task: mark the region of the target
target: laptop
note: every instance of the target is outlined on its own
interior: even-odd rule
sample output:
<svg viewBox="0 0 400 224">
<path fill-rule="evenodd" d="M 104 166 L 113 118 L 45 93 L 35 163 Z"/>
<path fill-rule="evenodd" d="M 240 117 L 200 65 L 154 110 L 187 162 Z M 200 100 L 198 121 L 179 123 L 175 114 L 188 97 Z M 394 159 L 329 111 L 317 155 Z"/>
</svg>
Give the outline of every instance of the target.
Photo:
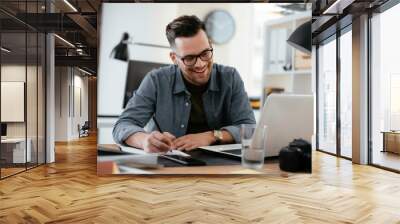
<svg viewBox="0 0 400 224">
<path fill-rule="evenodd" d="M 314 114 L 313 107 L 314 99 L 312 95 L 284 94 L 271 94 L 268 97 L 261 111 L 260 118 L 257 124 L 256 133 L 261 131 L 262 126 L 267 126 L 267 131 L 265 137 L 266 142 L 265 147 L 265 157 L 277 157 L 281 149 L 286 146 L 295 139 L 301 138 L 311 142 L 311 137 L 314 133 L 313 126 L 314 128 L 313 115 Z M 229 144 L 227 145 L 220 145 L 200 147 L 199 148 L 231 156 L 241 157 L 241 144 Z"/>
<path fill-rule="evenodd" d="M 198 148 L 201 149 L 211 152 L 227 156 L 231 157 L 240 158 L 241 158 L 241 144 L 226 144 L 224 145 L 203 146 Z"/>
</svg>

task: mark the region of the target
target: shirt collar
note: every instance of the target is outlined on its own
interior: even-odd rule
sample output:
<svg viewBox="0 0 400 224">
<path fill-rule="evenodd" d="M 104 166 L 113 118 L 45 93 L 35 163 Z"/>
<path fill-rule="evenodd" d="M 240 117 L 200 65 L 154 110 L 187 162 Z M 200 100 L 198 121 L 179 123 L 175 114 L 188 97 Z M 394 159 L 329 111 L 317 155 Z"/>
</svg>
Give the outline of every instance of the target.
<svg viewBox="0 0 400 224">
<path fill-rule="evenodd" d="M 175 65 L 176 67 L 175 77 L 174 92 L 172 93 L 177 94 L 183 92 L 187 92 L 187 90 L 183 80 L 182 72 L 181 71 L 177 65 Z M 220 90 L 217 82 L 217 73 L 216 64 L 213 64 L 212 68 L 211 75 L 209 82 L 210 82 L 207 90 L 214 91 L 218 91 Z"/>
</svg>

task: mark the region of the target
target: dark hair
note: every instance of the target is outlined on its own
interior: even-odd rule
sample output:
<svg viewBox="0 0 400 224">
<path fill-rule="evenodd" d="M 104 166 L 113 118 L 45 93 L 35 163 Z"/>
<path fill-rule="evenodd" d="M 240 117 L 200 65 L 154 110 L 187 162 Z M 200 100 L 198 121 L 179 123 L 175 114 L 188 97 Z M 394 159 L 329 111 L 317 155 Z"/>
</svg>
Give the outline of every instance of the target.
<svg viewBox="0 0 400 224">
<path fill-rule="evenodd" d="M 175 47 L 175 39 L 178 37 L 191 37 L 197 34 L 200 29 L 205 30 L 206 32 L 204 23 L 196 16 L 195 15 L 187 16 L 189 15 L 185 15 L 179 17 L 175 19 L 166 26 L 166 35 L 168 40 L 171 47 Z"/>
</svg>

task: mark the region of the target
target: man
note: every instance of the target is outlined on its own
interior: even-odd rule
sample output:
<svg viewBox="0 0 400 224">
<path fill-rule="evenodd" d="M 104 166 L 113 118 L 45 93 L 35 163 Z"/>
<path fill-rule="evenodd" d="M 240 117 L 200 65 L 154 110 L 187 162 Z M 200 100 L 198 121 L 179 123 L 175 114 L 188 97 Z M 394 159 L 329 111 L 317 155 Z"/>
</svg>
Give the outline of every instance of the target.
<svg viewBox="0 0 400 224">
<path fill-rule="evenodd" d="M 124 144 L 143 149 L 148 152 L 164 152 L 171 149 L 188 150 L 203 146 L 219 143 L 225 144 L 229 143 L 240 142 L 240 124 L 255 124 L 255 119 L 242 81 L 239 74 L 234 68 L 220 65 L 213 63 L 213 48 L 206 34 L 204 24 L 195 16 L 180 16 L 166 26 L 166 35 L 172 50 L 170 57 L 174 64 L 150 72 L 145 77 L 140 86 L 128 103 L 127 107 L 114 126 L 113 133 L 114 139 L 117 143 Z M 152 117 L 161 130 L 146 133 L 143 128 Z"/>
</svg>

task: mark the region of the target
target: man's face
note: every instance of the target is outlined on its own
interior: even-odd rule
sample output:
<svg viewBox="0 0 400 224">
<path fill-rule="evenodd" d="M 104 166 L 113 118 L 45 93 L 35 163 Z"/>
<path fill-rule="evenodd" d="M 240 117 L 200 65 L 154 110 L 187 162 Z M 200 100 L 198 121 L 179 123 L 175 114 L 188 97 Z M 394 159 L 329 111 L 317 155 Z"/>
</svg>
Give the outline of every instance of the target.
<svg viewBox="0 0 400 224">
<path fill-rule="evenodd" d="M 213 62 L 212 57 L 208 60 L 203 61 L 205 53 L 206 55 L 208 50 L 212 49 L 206 34 L 203 30 L 200 30 L 195 36 L 191 37 L 179 37 L 175 39 L 175 52 L 171 52 L 170 56 L 173 62 L 178 65 L 183 73 L 185 79 L 189 82 L 195 85 L 200 86 L 205 85 L 208 81 L 210 77 Z M 192 65 L 188 65 L 186 58 L 190 58 L 192 56 L 198 56 L 203 54 L 202 58 L 199 57 L 195 58 L 196 62 Z M 185 60 L 186 64 L 182 61 Z"/>
</svg>

